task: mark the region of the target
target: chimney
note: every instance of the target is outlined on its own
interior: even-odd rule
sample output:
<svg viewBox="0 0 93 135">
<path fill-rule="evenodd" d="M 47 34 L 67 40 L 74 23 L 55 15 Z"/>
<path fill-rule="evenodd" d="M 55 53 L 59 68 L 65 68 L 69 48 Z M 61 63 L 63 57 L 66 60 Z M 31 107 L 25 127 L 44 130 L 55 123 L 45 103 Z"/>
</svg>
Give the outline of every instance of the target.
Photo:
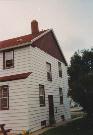
<svg viewBox="0 0 93 135">
<path fill-rule="evenodd" d="M 36 34 L 39 33 L 38 22 L 35 20 L 34 19 L 31 23 L 31 30 L 32 34 Z"/>
</svg>

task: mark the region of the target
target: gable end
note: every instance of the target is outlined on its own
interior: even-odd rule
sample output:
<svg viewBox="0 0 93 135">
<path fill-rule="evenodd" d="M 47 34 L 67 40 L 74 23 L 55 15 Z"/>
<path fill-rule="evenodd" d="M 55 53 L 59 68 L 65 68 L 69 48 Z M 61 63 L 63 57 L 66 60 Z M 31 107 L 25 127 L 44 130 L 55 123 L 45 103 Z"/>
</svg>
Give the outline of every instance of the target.
<svg viewBox="0 0 93 135">
<path fill-rule="evenodd" d="M 63 53 L 62 53 L 57 41 L 53 32 L 51 31 L 50 31 L 43 36 L 37 40 L 32 43 L 33 48 L 34 47 L 38 47 L 39 48 L 50 55 L 62 62 L 66 64 L 64 65 L 67 65 L 67 63 L 64 57 Z"/>
</svg>

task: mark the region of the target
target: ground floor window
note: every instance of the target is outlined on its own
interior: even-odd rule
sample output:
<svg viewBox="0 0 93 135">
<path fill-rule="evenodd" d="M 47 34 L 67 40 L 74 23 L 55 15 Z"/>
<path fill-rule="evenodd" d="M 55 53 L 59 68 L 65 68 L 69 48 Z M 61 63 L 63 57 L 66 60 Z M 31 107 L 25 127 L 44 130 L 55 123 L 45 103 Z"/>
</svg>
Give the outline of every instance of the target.
<svg viewBox="0 0 93 135">
<path fill-rule="evenodd" d="M 8 85 L 2 85 L 4 86 L 0 86 L 0 110 L 8 110 L 9 108 L 9 89 Z"/>
<path fill-rule="evenodd" d="M 60 104 L 63 104 L 63 97 L 62 88 L 59 88 L 59 92 L 60 100 Z"/>
<path fill-rule="evenodd" d="M 44 85 L 39 85 L 39 96 L 40 102 L 40 106 L 45 106 L 45 94 Z"/>
</svg>

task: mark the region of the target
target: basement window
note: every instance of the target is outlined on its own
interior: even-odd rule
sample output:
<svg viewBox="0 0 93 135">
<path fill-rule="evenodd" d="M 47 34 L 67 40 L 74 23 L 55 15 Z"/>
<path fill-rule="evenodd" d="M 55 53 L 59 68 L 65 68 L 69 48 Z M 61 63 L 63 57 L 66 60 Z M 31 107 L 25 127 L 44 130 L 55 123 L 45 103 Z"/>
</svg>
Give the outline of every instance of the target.
<svg viewBox="0 0 93 135">
<path fill-rule="evenodd" d="M 9 51 L 4 51 L 3 54 L 3 68 L 6 69 L 13 68 L 14 66 L 14 51 L 12 50 L 7 50 Z"/>
<path fill-rule="evenodd" d="M 61 118 L 64 122 L 65 118 L 64 115 L 61 115 Z"/>
<path fill-rule="evenodd" d="M 41 121 L 41 126 L 42 128 L 46 127 L 46 120 L 42 120 L 44 121 Z"/>
<path fill-rule="evenodd" d="M 0 86 L 0 110 L 8 110 L 9 108 L 9 89 L 8 85 L 2 85 L 4 86 Z"/>
</svg>

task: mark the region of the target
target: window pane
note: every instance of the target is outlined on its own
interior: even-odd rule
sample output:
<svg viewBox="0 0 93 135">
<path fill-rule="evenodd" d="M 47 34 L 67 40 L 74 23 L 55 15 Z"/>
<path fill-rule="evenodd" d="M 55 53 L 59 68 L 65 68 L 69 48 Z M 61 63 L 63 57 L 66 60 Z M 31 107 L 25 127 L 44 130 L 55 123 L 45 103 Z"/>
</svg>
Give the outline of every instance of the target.
<svg viewBox="0 0 93 135">
<path fill-rule="evenodd" d="M 61 97 L 62 93 L 62 88 L 59 88 L 59 94 Z"/>
<path fill-rule="evenodd" d="M 40 104 L 45 104 L 45 101 L 44 96 L 40 96 Z"/>
<path fill-rule="evenodd" d="M 8 51 L 4 52 L 5 57 L 4 58 L 4 68 L 9 68 L 13 67 L 14 63 L 13 56 L 13 51 L 9 51 L 7 52 Z"/>
<path fill-rule="evenodd" d="M 9 60 L 13 59 L 13 51 L 8 51 L 10 52 L 5 52 L 5 60 Z"/>
<path fill-rule="evenodd" d="M 47 67 L 47 72 L 51 72 L 51 64 L 50 63 L 46 63 Z"/>
<path fill-rule="evenodd" d="M 59 77 L 62 77 L 62 69 L 61 64 L 62 63 L 58 62 L 59 73 Z"/>
<path fill-rule="evenodd" d="M 39 96 L 40 100 L 40 105 L 45 105 L 45 93 L 44 86 L 43 85 L 39 85 L 39 92 L 40 98 Z"/>
<path fill-rule="evenodd" d="M 1 110 L 6 109 L 8 109 L 9 102 L 7 101 L 9 101 L 8 90 L 8 86 L 6 85 L 2 85 L 4 86 L 1 86 L 2 93 L 0 101 L 0 108 Z"/>
<path fill-rule="evenodd" d="M 47 73 L 47 79 L 50 81 L 52 81 L 52 74 L 48 72 Z"/>
<path fill-rule="evenodd" d="M 63 96 L 60 96 L 60 104 L 63 104 Z"/>
<path fill-rule="evenodd" d="M 8 93 L 7 89 L 3 89 L 2 93 L 2 97 L 8 97 Z"/>
<path fill-rule="evenodd" d="M 2 109 L 5 108 L 9 107 L 8 106 L 8 102 L 7 98 L 2 98 L 1 103 Z"/>
<path fill-rule="evenodd" d="M 6 60 L 6 67 L 12 67 L 13 65 L 13 59 L 9 60 Z"/>
<path fill-rule="evenodd" d="M 59 61 L 58 64 L 59 70 L 61 70 L 61 63 Z"/>
</svg>

